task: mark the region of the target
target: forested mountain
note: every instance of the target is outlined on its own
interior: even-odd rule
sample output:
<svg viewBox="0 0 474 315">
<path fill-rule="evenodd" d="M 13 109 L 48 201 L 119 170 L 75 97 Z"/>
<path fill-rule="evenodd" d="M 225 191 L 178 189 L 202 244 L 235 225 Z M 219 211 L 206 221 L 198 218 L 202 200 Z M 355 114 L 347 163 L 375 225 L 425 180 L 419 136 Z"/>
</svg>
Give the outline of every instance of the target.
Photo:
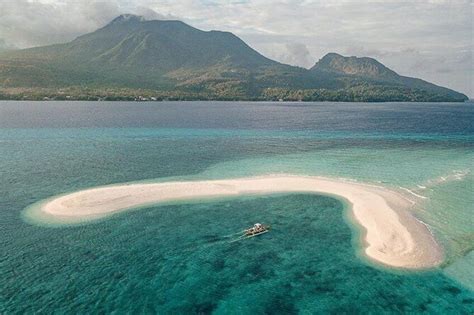
<svg viewBox="0 0 474 315">
<path fill-rule="evenodd" d="M 122 15 L 97 31 L 81 36 L 69 43 L 0 53 L 0 98 L 25 99 L 41 99 L 45 97 L 59 99 L 137 99 L 200 99 L 249 100 L 324 100 L 347 101 L 463 101 L 468 98 L 463 94 L 416 79 L 400 76 L 372 58 L 344 57 L 334 53 L 327 54 L 309 70 L 279 63 L 264 57 L 232 33 L 217 31 L 201 31 L 180 21 L 148 21 L 136 15 Z"/>
</svg>

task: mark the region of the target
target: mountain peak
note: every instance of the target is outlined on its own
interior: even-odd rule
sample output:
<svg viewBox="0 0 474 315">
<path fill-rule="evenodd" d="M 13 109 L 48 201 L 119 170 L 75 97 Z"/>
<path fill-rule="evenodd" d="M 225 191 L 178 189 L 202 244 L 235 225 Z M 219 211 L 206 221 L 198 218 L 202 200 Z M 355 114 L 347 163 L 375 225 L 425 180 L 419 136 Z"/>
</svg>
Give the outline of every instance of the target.
<svg viewBox="0 0 474 315">
<path fill-rule="evenodd" d="M 327 53 L 324 57 L 323 55 L 323 59 L 322 57 L 321 60 L 325 60 L 325 59 L 327 60 L 332 59 L 343 58 L 345 57 L 339 54 L 334 52 L 329 52 L 331 53 Z"/>
<path fill-rule="evenodd" d="M 351 75 L 369 77 L 379 79 L 393 79 L 398 77 L 398 74 L 391 70 L 375 59 L 368 57 L 360 57 L 352 56 L 348 57 L 335 53 L 328 53 L 315 64 L 311 69 L 313 71 L 318 71 L 329 72 L 347 75 Z"/>
<path fill-rule="evenodd" d="M 231 33 L 216 31 L 205 31 L 199 30 L 181 21 L 175 20 L 148 20 L 141 16 L 126 14 L 118 17 L 104 27 L 91 33 L 83 35 L 71 43 L 72 47 L 62 59 L 69 58 L 83 67 L 87 66 L 91 68 L 104 67 L 110 72 L 120 69 L 132 69 L 141 75 L 152 72 L 154 76 L 162 76 L 170 72 L 186 69 L 206 68 L 221 65 L 237 68 L 252 69 L 259 66 L 265 66 L 277 63 L 266 58 L 251 48 L 239 38 Z"/>
<path fill-rule="evenodd" d="M 142 22 L 146 20 L 143 16 L 140 16 L 132 14 L 122 14 L 111 21 L 109 24 L 110 25 L 114 24 L 118 24 L 130 22 Z"/>
</svg>

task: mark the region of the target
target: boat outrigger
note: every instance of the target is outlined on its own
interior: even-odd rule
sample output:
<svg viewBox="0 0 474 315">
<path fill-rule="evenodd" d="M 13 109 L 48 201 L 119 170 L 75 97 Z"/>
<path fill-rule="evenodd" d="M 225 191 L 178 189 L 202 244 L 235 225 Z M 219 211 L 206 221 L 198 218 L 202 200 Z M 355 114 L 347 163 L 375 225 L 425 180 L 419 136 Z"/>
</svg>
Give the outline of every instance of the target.
<svg viewBox="0 0 474 315">
<path fill-rule="evenodd" d="M 261 224 L 260 223 L 256 223 L 251 227 L 243 231 L 241 236 L 230 242 L 233 242 L 257 236 L 268 232 L 270 228 L 270 226 Z"/>
</svg>

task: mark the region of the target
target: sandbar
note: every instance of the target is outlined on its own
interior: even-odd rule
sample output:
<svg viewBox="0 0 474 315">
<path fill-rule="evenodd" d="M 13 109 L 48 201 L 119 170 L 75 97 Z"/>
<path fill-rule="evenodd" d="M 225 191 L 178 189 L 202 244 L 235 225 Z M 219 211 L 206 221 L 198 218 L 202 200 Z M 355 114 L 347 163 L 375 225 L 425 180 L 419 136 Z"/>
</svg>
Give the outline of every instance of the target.
<svg viewBox="0 0 474 315">
<path fill-rule="evenodd" d="M 363 253 L 369 258 L 384 265 L 398 268 L 417 269 L 437 267 L 443 260 L 442 251 L 427 226 L 420 221 L 407 209 L 413 204 L 398 192 L 382 187 L 339 179 L 314 176 L 279 175 L 268 175 L 264 176 L 218 180 L 178 181 L 154 183 L 134 183 L 100 187 L 88 189 L 57 197 L 39 205 L 34 220 L 58 219 L 59 224 L 71 224 L 98 219 L 129 209 L 155 204 L 186 200 L 247 195 L 259 195 L 275 193 L 311 193 L 328 195 L 345 200 L 350 204 L 350 210 L 355 222 L 363 228 Z"/>
</svg>

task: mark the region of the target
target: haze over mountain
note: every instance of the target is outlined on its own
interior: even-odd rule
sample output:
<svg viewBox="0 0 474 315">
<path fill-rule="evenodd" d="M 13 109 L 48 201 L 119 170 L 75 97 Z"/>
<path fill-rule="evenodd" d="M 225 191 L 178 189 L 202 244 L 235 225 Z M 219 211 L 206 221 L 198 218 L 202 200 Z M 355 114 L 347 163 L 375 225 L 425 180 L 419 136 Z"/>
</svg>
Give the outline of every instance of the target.
<svg viewBox="0 0 474 315">
<path fill-rule="evenodd" d="M 0 38 L 0 52 L 5 51 L 14 50 L 15 48 L 13 46 L 9 45 L 5 42 L 5 40 Z"/>
<path fill-rule="evenodd" d="M 180 21 L 148 21 L 137 15 L 121 15 L 101 29 L 79 37 L 68 43 L 0 53 L 0 98 L 41 98 L 45 97 L 79 99 L 101 98 L 114 99 L 133 99 L 139 96 L 162 98 L 185 99 L 327 100 L 348 101 L 463 101 L 467 99 L 465 95 L 418 79 L 403 77 L 371 58 L 344 57 L 334 53 L 327 54 L 310 69 L 306 69 L 282 64 L 264 57 L 232 33 L 217 31 L 201 31 Z"/>
</svg>

